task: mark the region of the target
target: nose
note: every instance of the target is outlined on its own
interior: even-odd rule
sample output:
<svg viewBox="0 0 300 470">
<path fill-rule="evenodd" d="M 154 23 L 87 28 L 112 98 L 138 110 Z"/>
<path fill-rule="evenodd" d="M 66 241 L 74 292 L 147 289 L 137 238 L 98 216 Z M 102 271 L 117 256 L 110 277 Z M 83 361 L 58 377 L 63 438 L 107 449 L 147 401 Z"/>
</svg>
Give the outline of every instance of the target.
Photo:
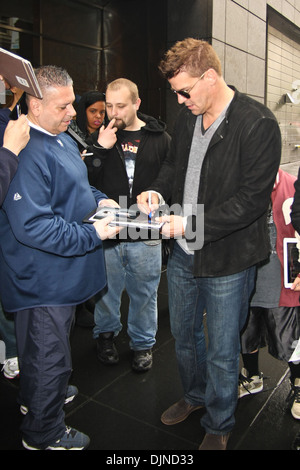
<svg viewBox="0 0 300 470">
<path fill-rule="evenodd" d="M 114 118 L 118 116 L 118 107 L 116 106 L 112 106 L 110 110 L 110 115 L 111 113 L 112 118 Z"/>
<path fill-rule="evenodd" d="M 187 99 L 187 98 L 184 97 L 178 93 L 177 95 L 178 103 L 181 104 L 185 103 Z"/>
<path fill-rule="evenodd" d="M 76 112 L 72 104 L 69 104 L 66 109 L 67 109 L 68 115 L 72 117 L 74 117 L 76 114 Z"/>
</svg>

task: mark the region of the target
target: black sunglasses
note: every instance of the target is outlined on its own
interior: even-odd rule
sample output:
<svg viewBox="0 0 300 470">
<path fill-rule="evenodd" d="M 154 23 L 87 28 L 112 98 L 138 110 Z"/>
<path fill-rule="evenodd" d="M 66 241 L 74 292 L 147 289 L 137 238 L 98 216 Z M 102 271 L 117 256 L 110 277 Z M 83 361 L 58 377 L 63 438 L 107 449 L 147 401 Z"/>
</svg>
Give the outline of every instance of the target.
<svg viewBox="0 0 300 470">
<path fill-rule="evenodd" d="M 204 72 L 201 76 L 190 89 L 186 90 L 181 90 L 177 91 L 172 89 L 172 90 L 174 93 L 183 97 L 186 99 L 190 99 L 190 93 L 191 91 L 200 80 L 203 79 L 204 76 L 206 72 Z"/>
</svg>

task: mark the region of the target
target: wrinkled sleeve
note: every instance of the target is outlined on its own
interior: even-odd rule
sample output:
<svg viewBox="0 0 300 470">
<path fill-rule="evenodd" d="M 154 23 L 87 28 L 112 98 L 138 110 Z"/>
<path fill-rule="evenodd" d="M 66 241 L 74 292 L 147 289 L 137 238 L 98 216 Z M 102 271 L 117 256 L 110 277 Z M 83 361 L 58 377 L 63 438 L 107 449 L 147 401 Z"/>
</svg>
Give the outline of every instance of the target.
<svg viewBox="0 0 300 470">
<path fill-rule="evenodd" d="M 264 214 L 268 207 L 273 186 L 280 163 L 281 155 L 281 137 L 280 130 L 277 123 L 274 119 L 264 118 L 259 120 L 244 139 L 241 147 L 240 166 L 240 178 L 239 189 L 234 195 L 215 207 L 205 213 L 205 243 L 207 243 L 218 240 L 234 232 L 242 229 L 253 223 L 256 219 Z"/>
<path fill-rule="evenodd" d="M 51 175 L 46 175 L 33 161 L 29 165 L 27 160 L 27 165 L 22 167 L 22 171 L 18 171 L 9 189 L 7 197 L 3 206 L 9 220 L 14 235 L 19 242 L 27 246 L 47 252 L 66 257 L 83 255 L 92 250 L 101 243 L 92 224 L 85 224 L 82 225 L 75 222 L 68 222 L 61 216 L 54 213 L 51 206 L 51 196 L 52 186 Z M 47 182 L 44 180 L 48 178 Z"/>
<path fill-rule="evenodd" d="M 17 170 L 18 164 L 18 157 L 14 153 L 3 147 L 0 150 L 0 207 L 4 200 L 8 190 L 10 183 L 14 176 Z"/>
</svg>

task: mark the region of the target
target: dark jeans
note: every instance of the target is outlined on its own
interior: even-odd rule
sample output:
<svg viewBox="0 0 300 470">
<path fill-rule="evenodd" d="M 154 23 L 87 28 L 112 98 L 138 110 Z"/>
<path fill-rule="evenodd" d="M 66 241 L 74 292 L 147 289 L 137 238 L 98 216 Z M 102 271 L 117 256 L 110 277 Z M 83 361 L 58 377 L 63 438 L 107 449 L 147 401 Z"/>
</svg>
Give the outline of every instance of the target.
<svg viewBox="0 0 300 470">
<path fill-rule="evenodd" d="M 21 428 L 25 441 L 30 444 L 39 447 L 47 446 L 63 436 L 65 431 L 64 414 L 63 408 L 66 392 L 71 371 L 71 355 L 69 341 L 69 334 L 76 307 L 39 307 L 15 312 L 15 321 L 20 370 L 20 402 L 28 408 L 28 412 L 24 418 Z"/>
</svg>

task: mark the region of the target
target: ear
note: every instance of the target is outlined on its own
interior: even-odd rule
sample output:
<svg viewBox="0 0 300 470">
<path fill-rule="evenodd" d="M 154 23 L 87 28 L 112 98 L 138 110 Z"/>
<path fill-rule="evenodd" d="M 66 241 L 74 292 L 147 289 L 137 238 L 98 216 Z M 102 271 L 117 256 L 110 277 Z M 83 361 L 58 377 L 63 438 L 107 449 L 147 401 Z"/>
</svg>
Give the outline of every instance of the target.
<svg viewBox="0 0 300 470">
<path fill-rule="evenodd" d="M 140 107 L 141 103 L 141 99 L 139 98 L 138 98 L 135 104 L 136 110 L 138 111 Z"/>
<path fill-rule="evenodd" d="M 208 69 L 206 73 L 205 78 L 209 79 L 211 84 L 215 84 L 218 78 L 219 77 L 217 73 L 214 69 L 210 68 L 211 69 Z"/>
<path fill-rule="evenodd" d="M 41 111 L 42 105 L 42 100 L 39 99 L 31 96 L 29 100 L 28 106 L 30 110 L 35 117 L 39 116 Z"/>
</svg>

